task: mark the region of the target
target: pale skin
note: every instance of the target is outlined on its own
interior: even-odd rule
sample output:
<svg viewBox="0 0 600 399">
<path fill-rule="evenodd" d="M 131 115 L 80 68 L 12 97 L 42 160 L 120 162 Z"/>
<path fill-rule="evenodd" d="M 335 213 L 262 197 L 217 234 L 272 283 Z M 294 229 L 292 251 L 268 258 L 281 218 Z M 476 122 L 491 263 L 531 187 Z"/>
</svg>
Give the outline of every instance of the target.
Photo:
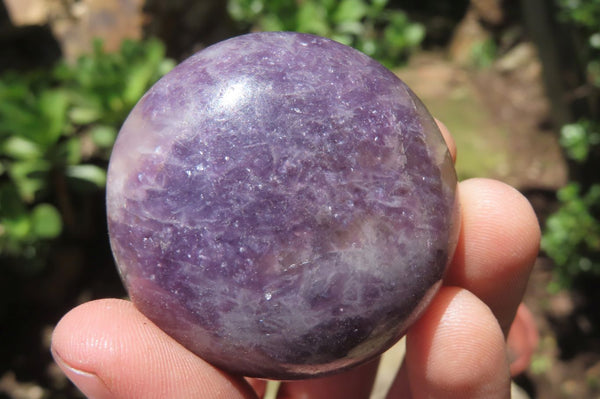
<svg viewBox="0 0 600 399">
<path fill-rule="evenodd" d="M 487 179 L 470 179 L 460 183 L 458 192 L 461 205 L 461 229 L 458 245 L 443 286 L 423 316 L 410 329 L 407 335 L 405 359 L 388 395 L 388 399 L 405 398 L 510 398 L 510 377 L 506 343 L 506 336 L 522 299 L 531 269 L 539 249 L 540 231 L 537 219 L 529 203 L 519 192 L 503 183 Z M 115 299 L 103 299 L 81 305 L 66 314 L 56 327 L 52 340 L 52 354 L 63 371 L 90 399 L 164 398 L 245 399 L 261 397 L 265 388 L 265 382 L 230 375 L 214 367 L 184 348 L 155 326 L 128 301 Z M 378 364 L 376 360 L 348 372 L 325 378 L 281 383 L 278 399 L 327 399 L 334 398 L 365 399 L 369 397 Z M 439 123 L 453 158 L 456 159 L 456 145 L 443 124 Z"/>
</svg>

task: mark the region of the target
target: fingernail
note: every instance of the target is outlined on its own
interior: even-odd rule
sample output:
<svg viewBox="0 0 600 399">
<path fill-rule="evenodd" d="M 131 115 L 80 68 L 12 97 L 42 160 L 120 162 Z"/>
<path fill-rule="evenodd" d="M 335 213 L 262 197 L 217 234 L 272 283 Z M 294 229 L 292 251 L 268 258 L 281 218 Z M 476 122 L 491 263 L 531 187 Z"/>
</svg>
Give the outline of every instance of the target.
<svg viewBox="0 0 600 399">
<path fill-rule="evenodd" d="M 80 370 L 71 366 L 63 360 L 61 356 L 52 349 L 52 354 L 56 363 L 66 375 L 88 399 L 111 399 L 114 397 L 100 378 L 96 374 Z"/>
</svg>

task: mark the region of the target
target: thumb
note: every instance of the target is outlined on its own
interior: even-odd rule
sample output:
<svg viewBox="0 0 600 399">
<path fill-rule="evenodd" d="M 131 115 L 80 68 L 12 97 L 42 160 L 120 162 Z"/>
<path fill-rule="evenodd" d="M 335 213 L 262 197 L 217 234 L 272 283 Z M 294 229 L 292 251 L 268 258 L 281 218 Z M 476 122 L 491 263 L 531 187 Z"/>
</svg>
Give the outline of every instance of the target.
<svg viewBox="0 0 600 399">
<path fill-rule="evenodd" d="M 94 399 L 142 398 L 257 398 L 244 379 L 230 376 L 215 368 L 174 341 L 144 316 L 127 300 L 107 299 L 86 303 L 74 309 L 62 318 L 53 332 L 51 351 L 59 367 L 87 397 Z"/>
</svg>

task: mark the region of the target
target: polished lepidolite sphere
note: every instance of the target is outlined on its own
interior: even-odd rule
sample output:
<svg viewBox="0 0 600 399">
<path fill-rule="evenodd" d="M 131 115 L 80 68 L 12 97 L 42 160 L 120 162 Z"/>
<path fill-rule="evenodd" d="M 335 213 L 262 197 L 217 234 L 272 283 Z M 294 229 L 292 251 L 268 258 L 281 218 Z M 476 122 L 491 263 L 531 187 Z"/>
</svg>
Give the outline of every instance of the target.
<svg viewBox="0 0 600 399">
<path fill-rule="evenodd" d="M 155 85 L 133 109 L 118 136 L 110 162 L 107 191 L 108 220 L 111 243 L 120 274 L 135 306 L 158 326 L 198 356 L 229 372 L 264 378 L 294 379 L 331 374 L 371 360 L 398 340 L 421 313 L 440 285 L 457 237 L 456 179 L 450 156 L 434 120 L 409 88 L 389 70 L 360 52 L 330 40 L 310 35 L 280 32 L 248 34 L 206 48 L 182 63 Z"/>
</svg>

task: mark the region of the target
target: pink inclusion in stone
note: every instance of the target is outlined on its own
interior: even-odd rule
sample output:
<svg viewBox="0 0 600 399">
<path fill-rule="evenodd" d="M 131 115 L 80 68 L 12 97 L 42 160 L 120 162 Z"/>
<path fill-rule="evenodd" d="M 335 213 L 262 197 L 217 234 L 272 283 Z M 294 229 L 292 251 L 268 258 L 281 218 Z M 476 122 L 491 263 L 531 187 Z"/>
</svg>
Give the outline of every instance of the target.
<svg viewBox="0 0 600 399">
<path fill-rule="evenodd" d="M 111 244 L 120 274 L 135 306 L 158 326 L 195 354 L 230 373 L 273 379 L 299 379 L 332 374 L 366 362 L 393 345 L 420 315 L 439 287 L 457 240 L 456 172 L 437 125 L 413 92 L 389 70 L 360 52 L 331 40 L 305 34 L 273 32 L 249 34 L 223 41 L 192 56 L 159 81 L 137 104 L 122 127 L 114 148 L 108 174 L 107 207 Z"/>
</svg>

